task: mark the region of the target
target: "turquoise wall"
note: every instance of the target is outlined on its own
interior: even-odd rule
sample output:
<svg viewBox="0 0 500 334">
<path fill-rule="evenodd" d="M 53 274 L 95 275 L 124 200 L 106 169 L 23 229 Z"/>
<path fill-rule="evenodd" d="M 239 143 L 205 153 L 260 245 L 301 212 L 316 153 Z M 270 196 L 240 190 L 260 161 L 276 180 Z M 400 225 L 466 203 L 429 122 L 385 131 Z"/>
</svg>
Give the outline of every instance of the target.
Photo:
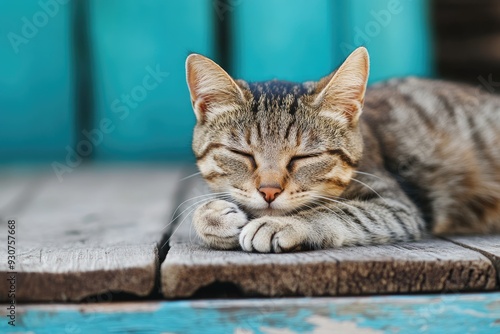
<svg viewBox="0 0 500 334">
<path fill-rule="evenodd" d="M 18 160 L 25 161 L 43 161 L 58 158 L 64 154 L 64 147 L 74 139 L 74 115 L 72 69 L 72 51 L 70 47 L 70 6 L 57 4 L 45 10 L 35 1 L 20 1 L 10 0 L 2 2 L 0 13 L 0 161 Z"/>
<path fill-rule="evenodd" d="M 231 51 L 234 61 L 234 76 L 252 81 L 268 80 L 277 78 L 290 81 L 306 81 L 316 79 L 331 72 L 342 56 L 336 53 L 333 46 L 335 42 L 336 33 L 341 28 L 335 26 L 334 19 L 336 9 L 332 0 L 316 0 L 313 7 L 311 1 L 277 0 L 273 1 L 263 0 L 252 1 L 242 1 L 234 10 L 234 45 Z"/>
<path fill-rule="evenodd" d="M 97 128 L 102 119 L 109 119 L 113 122 L 114 130 L 104 136 L 102 144 L 97 146 L 96 158 L 102 160 L 130 159 L 150 160 L 187 159 L 190 155 L 191 135 L 195 120 L 185 82 L 184 62 L 188 54 L 194 51 L 214 58 L 215 40 L 211 1 L 190 0 L 176 1 L 153 1 L 119 0 L 106 1 L 92 0 L 91 10 L 93 51 L 96 96 L 94 124 Z"/>
<path fill-rule="evenodd" d="M 425 0 L 414 1 L 409 0 L 345 0 L 335 1 L 337 10 L 341 15 L 334 20 L 345 29 L 339 29 L 339 36 L 335 44 L 335 54 L 341 55 L 343 59 L 355 46 L 365 45 L 370 52 L 371 64 L 370 83 L 394 77 L 398 77 L 411 75 L 424 76 L 431 76 L 433 72 L 433 63 L 431 45 L 431 40 L 429 2 Z"/>
<path fill-rule="evenodd" d="M 217 59 L 225 59 L 229 71 L 236 77 L 253 81 L 277 78 L 293 81 L 317 80 L 337 67 L 352 49 L 360 45 L 366 46 L 372 57 L 371 83 L 395 76 L 417 75 L 431 76 L 433 60 L 430 40 L 428 2 L 405 0 L 219 0 L 147 1 L 131 0 L 88 1 L 88 13 L 74 11 L 78 0 L 8 0 L 3 3 L 0 18 L 0 162 L 39 161 L 64 163 L 69 151 L 83 147 L 82 139 L 91 143 L 92 159 L 102 161 L 163 161 L 192 159 L 190 140 L 194 121 L 184 77 L 184 59 L 192 51 Z M 74 21 L 77 15 L 86 15 L 90 64 L 80 64 L 81 55 L 75 53 L 80 42 L 74 39 Z M 91 74 L 91 81 L 88 85 L 90 109 L 78 115 L 75 96 L 82 83 L 75 82 L 78 65 Z M 83 118 L 87 123 L 78 122 Z"/>
</svg>

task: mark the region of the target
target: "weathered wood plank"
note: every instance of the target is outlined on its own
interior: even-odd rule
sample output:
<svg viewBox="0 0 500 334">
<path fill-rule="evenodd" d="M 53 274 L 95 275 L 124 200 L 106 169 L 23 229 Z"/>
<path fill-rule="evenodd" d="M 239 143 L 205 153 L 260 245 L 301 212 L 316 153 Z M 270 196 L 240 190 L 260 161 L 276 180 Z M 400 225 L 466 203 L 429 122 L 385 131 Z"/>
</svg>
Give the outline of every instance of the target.
<svg viewBox="0 0 500 334">
<path fill-rule="evenodd" d="M 234 284 L 246 295 L 284 296 L 303 295 L 307 296 L 342 295 L 412 292 L 443 292 L 477 290 L 490 290 L 496 288 L 495 271 L 490 262 L 480 254 L 446 242 L 437 240 L 429 240 L 410 244 L 387 246 L 359 247 L 288 254 L 268 255 L 208 250 L 202 246 L 186 243 L 180 243 L 172 246 L 162 267 L 162 286 L 164 295 L 169 298 L 192 296 L 198 289 L 216 282 L 228 282 Z"/>
<path fill-rule="evenodd" d="M 116 303 L 73 305 L 19 305 L 16 327 L 8 328 L 5 321 L 0 325 L 2 332 L 71 333 L 97 333 L 107 329 L 116 332 L 180 333 L 184 334 L 199 333 L 235 333 L 239 334 L 274 333 L 290 334 L 303 333 L 416 333 L 420 332 L 440 334 L 444 331 L 451 334 L 474 333 L 489 334 L 497 333 L 500 328 L 500 293 L 422 295 L 416 296 L 387 296 L 344 298 L 307 298 L 243 300 L 179 301 L 172 302 Z M 5 320 L 5 307 L 1 306 L 0 313 Z"/>
<path fill-rule="evenodd" d="M 135 168 L 88 168 L 80 167 L 61 182 L 53 175 L 46 175 L 42 186 L 25 209 L 18 212 L 7 212 L 8 218 L 16 220 L 16 241 L 17 301 L 77 301 L 87 296 L 114 291 L 119 291 L 144 296 L 152 291 L 159 266 L 158 247 L 173 204 L 180 173 L 180 168 L 153 167 Z M 0 274 L 3 278 L 8 270 L 6 260 L 0 263 Z M 3 221 L 0 238 L 5 241 L 7 230 Z M 0 291 L 7 291 L 7 280 L 0 280 Z M 6 247 L 2 246 L 0 250 L 0 258 L 6 259 Z M 1 294 L 0 298 L 6 301 L 7 295 Z"/>
<path fill-rule="evenodd" d="M 446 238 L 449 240 L 463 246 L 477 251 L 481 253 L 488 258 L 492 262 L 496 269 L 497 273 L 498 282 L 500 282 L 500 235 L 492 235 L 490 236 L 468 236 L 452 237 Z"/>
<path fill-rule="evenodd" d="M 161 268 L 162 276 L 162 291 L 166 298 L 190 297 L 201 288 L 220 282 L 234 284 L 245 295 L 284 296 L 298 296 L 349 295 L 410 292 L 493 290 L 497 285 L 495 269 L 490 261 L 480 253 L 444 240 L 434 239 L 411 243 L 382 246 L 354 247 L 331 250 L 312 251 L 287 254 L 260 254 L 237 251 L 223 251 L 211 250 L 200 244 L 191 226 L 190 216 L 178 219 L 184 221 L 171 238 L 169 252 Z M 187 199 L 207 190 L 198 178 L 191 182 L 192 193 L 186 195 Z"/>
</svg>

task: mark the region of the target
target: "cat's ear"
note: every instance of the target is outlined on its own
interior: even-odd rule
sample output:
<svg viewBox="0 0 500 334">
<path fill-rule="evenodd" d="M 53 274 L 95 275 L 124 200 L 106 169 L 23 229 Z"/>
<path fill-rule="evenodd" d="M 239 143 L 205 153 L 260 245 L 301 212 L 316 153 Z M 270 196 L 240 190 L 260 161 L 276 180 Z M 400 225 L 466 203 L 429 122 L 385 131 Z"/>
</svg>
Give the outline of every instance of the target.
<svg viewBox="0 0 500 334">
<path fill-rule="evenodd" d="M 361 115 L 369 73 L 369 55 L 365 47 L 360 47 L 353 51 L 340 67 L 333 73 L 319 82 L 316 89 L 317 94 L 314 100 L 314 104 L 319 108 L 321 115 L 333 118 L 342 123 L 356 125 L 360 115 Z"/>
<path fill-rule="evenodd" d="M 186 74 L 188 87 L 190 92 L 192 105 L 198 122 L 202 123 L 214 116 L 237 108 L 246 101 L 244 95 L 241 89 L 235 82 L 221 67 L 211 60 L 199 54 L 190 54 L 186 60 Z"/>
</svg>

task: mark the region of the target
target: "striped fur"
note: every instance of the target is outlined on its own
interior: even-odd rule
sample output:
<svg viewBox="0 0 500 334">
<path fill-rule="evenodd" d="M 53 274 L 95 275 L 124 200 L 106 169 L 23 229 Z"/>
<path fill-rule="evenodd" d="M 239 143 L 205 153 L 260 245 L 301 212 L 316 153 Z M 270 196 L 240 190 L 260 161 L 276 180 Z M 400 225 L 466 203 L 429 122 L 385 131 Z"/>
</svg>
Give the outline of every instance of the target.
<svg viewBox="0 0 500 334">
<path fill-rule="evenodd" d="M 463 85 L 413 78 L 394 80 L 365 89 L 368 76 L 368 56 L 366 50 L 362 48 L 355 51 L 338 70 L 320 81 L 300 84 L 277 81 L 254 83 L 233 80 L 215 63 L 199 55 L 191 55 L 187 62 L 188 81 L 198 121 L 194 132 L 193 147 L 201 173 L 215 192 L 228 192 L 230 197 L 208 201 L 197 209 L 194 216 L 195 228 L 202 239 L 212 248 L 229 249 L 241 247 L 245 251 L 274 252 L 387 243 L 420 239 L 428 232 L 436 234 L 492 233 L 500 231 L 500 98 Z M 283 190 L 270 205 L 257 190 L 263 184 L 278 187 Z M 198 81 L 196 71 L 203 71 L 203 77 Z"/>
</svg>

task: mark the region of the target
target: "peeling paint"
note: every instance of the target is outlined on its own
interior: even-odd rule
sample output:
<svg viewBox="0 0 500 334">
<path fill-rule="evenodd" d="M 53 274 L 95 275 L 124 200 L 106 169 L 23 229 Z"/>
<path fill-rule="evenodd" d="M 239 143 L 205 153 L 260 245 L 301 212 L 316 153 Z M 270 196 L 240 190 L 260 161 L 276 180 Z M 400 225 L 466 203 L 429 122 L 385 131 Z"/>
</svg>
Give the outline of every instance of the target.
<svg viewBox="0 0 500 334">
<path fill-rule="evenodd" d="M 108 331 L 119 332 L 186 334 L 215 334 L 224 333 L 247 334 L 293 334 L 304 333 L 317 334 L 346 333 L 367 334 L 424 332 L 434 334 L 441 334 L 445 329 L 447 334 L 461 333 L 498 334 L 500 319 L 500 292 L 490 293 L 441 295 L 353 297 L 349 298 L 315 298 L 216 300 L 193 301 L 118 303 L 97 305 L 22 305 L 18 314 L 18 323 L 14 331 L 6 326 L 6 322 L 0 323 L 0 332 L 5 333 L 34 332 L 40 334 L 67 333 L 96 333 Z"/>
</svg>

